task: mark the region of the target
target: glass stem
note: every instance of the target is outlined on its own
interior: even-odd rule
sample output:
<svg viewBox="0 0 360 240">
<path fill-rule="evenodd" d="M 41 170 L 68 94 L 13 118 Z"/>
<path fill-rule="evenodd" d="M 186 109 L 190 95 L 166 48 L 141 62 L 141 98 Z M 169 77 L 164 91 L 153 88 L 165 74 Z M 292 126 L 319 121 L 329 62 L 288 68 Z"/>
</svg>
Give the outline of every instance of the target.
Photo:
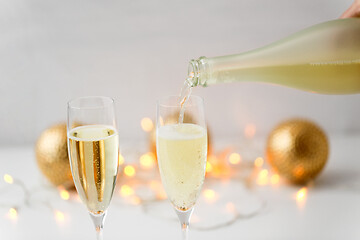
<svg viewBox="0 0 360 240">
<path fill-rule="evenodd" d="M 189 209 L 185 211 L 182 211 L 175 208 L 175 210 L 177 214 L 180 221 L 182 233 L 182 238 L 183 240 L 187 240 L 188 238 L 188 231 L 190 219 L 194 208 Z"/>
<path fill-rule="evenodd" d="M 96 214 L 90 213 L 90 215 L 92 219 L 95 226 L 96 233 L 97 237 L 97 240 L 103 240 L 103 228 L 106 212 L 101 212 L 103 213 Z"/>
<path fill-rule="evenodd" d="M 182 238 L 183 240 L 187 240 L 188 238 L 188 232 L 189 224 L 188 222 L 186 223 L 181 223 L 182 234 Z"/>
</svg>

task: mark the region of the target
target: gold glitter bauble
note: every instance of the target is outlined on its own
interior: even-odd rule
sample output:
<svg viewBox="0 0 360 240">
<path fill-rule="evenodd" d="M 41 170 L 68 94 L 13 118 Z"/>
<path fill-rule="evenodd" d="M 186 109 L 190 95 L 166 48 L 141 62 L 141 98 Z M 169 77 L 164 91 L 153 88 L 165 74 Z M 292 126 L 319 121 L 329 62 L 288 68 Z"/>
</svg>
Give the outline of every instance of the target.
<svg viewBox="0 0 360 240">
<path fill-rule="evenodd" d="M 279 125 L 271 132 L 267 142 L 266 153 L 267 159 L 270 165 L 282 176 L 294 183 L 301 184 L 313 179 L 319 174 L 325 165 L 328 158 L 329 147 L 327 138 L 324 132 L 315 124 L 309 121 L 301 119 L 294 119 L 282 123 Z"/>
<path fill-rule="evenodd" d="M 50 182 L 56 186 L 60 185 L 64 185 L 68 187 L 72 186 L 73 184 L 69 161 L 68 157 L 67 144 L 67 135 L 66 124 L 58 124 L 47 129 L 43 131 L 36 144 L 35 151 L 38 165 L 41 171 Z"/>
</svg>

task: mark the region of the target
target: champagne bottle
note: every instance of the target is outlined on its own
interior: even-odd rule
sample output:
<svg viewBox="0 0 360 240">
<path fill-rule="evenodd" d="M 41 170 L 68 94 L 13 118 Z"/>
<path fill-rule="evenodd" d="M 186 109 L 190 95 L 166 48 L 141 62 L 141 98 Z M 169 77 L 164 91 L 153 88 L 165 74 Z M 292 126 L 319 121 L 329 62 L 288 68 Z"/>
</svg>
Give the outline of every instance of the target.
<svg viewBox="0 0 360 240">
<path fill-rule="evenodd" d="M 189 64 L 188 77 L 187 82 L 190 87 L 199 86 L 207 86 L 219 83 L 225 83 L 241 81 L 263 82 L 281 85 L 307 91 L 325 94 L 352 94 L 360 92 L 360 18 L 350 18 L 348 19 L 339 19 L 319 24 L 303 30 L 271 44 L 251 51 L 235 55 L 223 56 L 210 58 L 202 57 L 196 60 L 191 60 Z"/>
</svg>

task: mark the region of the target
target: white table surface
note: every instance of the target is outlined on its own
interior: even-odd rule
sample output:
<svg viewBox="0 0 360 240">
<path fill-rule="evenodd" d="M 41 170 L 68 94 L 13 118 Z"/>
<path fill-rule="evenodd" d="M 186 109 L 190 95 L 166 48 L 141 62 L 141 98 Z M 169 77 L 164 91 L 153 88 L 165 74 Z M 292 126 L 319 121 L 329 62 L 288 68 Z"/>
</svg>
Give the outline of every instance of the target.
<svg viewBox="0 0 360 240">
<path fill-rule="evenodd" d="M 189 236 L 192 239 L 321 239 L 360 239 L 360 136 L 330 137 L 331 153 L 325 169 L 313 185 L 308 188 L 307 198 L 302 209 L 296 203 L 294 196 L 301 187 L 288 185 L 283 182 L 276 186 L 257 186 L 249 191 L 241 182 L 206 180 L 204 189 L 212 188 L 217 191 L 218 197 L 217 201 L 209 204 L 202 194 L 194 211 L 193 221 Z M 76 194 L 72 194 L 71 200 L 66 201 L 61 199 L 55 188 L 49 186 L 40 173 L 36 164 L 34 147 L 0 147 L 1 165 L 0 171 L 1 177 L 6 173 L 21 181 L 32 191 L 31 204 L 27 206 L 23 201 L 23 194 L 19 187 L 10 186 L 0 179 L 0 239 L 95 239 L 94 229 L 85 207 L 76 198 Z M 119 193 L 119 186 L 116 187 L 114 197 L 105 220 L 104 239 L 181 239 L 179 224 L 169 202 L 165 201 L 147 205 L 133 205 L 125 203 Z M 208 229 L 209 227 L 226 222 L 232 218 L 231 212 L 226 211 L 226 205 L 231 202 L 242 216 L 256 212 L 254 216 L 247 218 L 240 218 L 232 224 L 214 229 Z M 17 219 L 10 219 L 8 215 L 9 208 L 13 205 L 19 206 Z M 64 221 L 56 221 L 54 210 L 60 210 L 64 215 Z"/>
</svg>

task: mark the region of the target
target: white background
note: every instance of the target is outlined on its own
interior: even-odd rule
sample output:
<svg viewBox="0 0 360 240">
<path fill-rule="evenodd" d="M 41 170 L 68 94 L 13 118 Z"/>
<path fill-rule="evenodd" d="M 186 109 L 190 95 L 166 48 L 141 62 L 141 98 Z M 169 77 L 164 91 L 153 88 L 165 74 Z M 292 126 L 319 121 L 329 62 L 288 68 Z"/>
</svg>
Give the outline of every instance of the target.
<svg viewBox="0 0 360 240">
<path fill-rule="evenodd" d="M 123 141 L 142 140 L 145 136 L 140 127 L 140 121 L 144 116 L 154 119 L 156 101 L 161 95 L 178 94 L 187 73 L 188 60 L 204 55 L 208 57 L 238 53 L 262 46 L 309 26 L 338 17 L 351 4 L 352 0 L 304 0 L 300 1 L 276 0 L 180 1 L 119 1 L 69 0 L 59 1 L 37 0 L 0 0 L 0 146 L 33 144 L 44 129 L 66 119 L 66 102 L 71 98 L 88 95 L 106 95 L 116 99 L 119 128 Z M 208 123 L 214 138 L 227 137 L 241 137 L 245 124 L 255 123 L 259 133 L 266 135 L 279 122 L 292 117 L 302 117 L 314 120 L 330 134 L 346 134 L 360 131 L 360 109 L 358 105 L 360 95 L 342 96 L 328 96 L 311 94 L 282 87 L 251 83 L 235 83 L 195 89 L 193 93 L 204 96 Z"/>
</svg>

